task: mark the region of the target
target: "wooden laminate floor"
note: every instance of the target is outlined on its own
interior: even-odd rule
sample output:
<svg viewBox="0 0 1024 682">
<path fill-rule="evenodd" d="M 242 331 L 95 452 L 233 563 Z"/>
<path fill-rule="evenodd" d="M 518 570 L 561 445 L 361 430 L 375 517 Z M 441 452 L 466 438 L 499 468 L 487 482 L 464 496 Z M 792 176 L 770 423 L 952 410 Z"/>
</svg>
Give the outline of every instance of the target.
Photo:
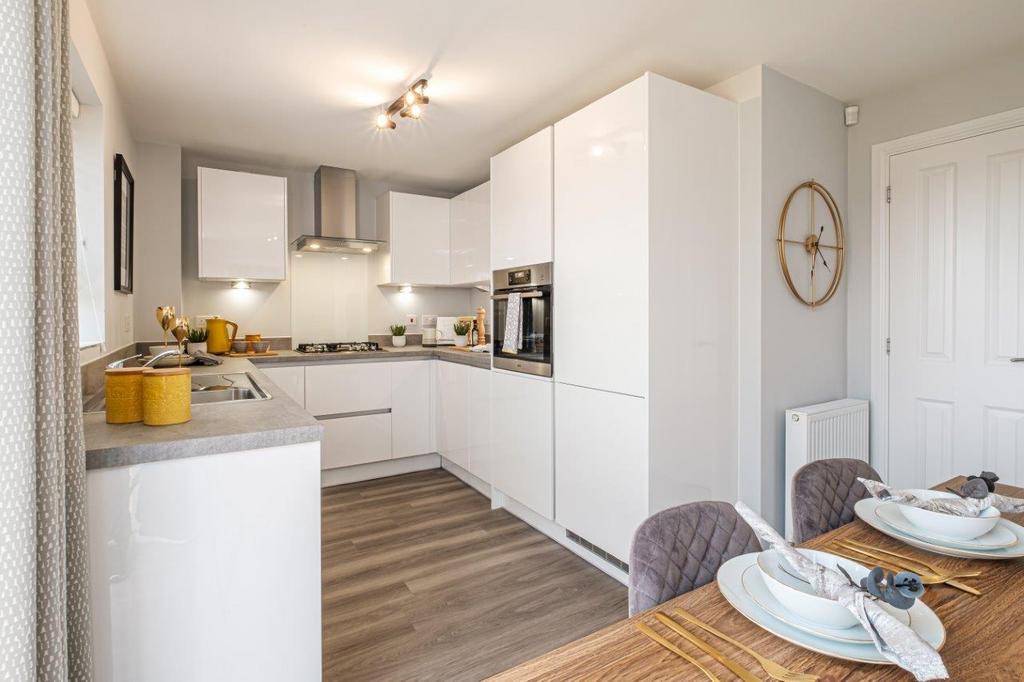
<svg viewBox="0 0 1024 682">
<path fill-rule="evenodd" d="M 435 470 L 328 488 L 322 491 L 323 678 L 329 680 L 479 680 L 549 651 L 627 616 L 626 588 L 504 510 L 491 510 L 489 500 L 444 470 Z"/>
</svg>

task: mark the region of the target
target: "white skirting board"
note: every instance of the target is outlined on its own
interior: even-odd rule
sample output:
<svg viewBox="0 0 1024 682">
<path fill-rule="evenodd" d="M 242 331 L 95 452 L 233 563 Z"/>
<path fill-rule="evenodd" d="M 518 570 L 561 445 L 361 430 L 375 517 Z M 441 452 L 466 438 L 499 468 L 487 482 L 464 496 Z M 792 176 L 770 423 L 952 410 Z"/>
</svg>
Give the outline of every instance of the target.
<svg viewBox="0 0 1024 682">
<path fill-rule="evenodd" d="M 617 581 L 628 586 L 628 575 L 570 540 L 566 536 L 566 529 L 552 521 L 547 519 L 485 482 L 451 461 L 441 457 L 441 466 L 491 500 L 492 509 L 502 508 L 560 544 Z"/>
<path fill-rule="evenodd" d="M 323 488 L 381 478 L 419 471 L 440 468 L 440 455 L 433 453 L 415 456 L 331 469 L 321 471 L 321 487 Z"/>
</svg>

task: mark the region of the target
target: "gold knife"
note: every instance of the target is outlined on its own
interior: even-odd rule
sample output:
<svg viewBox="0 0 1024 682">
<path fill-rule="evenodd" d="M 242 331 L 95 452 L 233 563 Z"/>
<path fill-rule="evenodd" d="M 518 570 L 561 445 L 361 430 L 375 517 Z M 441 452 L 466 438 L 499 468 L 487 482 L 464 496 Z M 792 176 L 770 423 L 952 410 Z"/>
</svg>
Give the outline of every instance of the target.
<svg viewBox="0 0 1024 682">
<path fill-rule="evenodd" d="M 700 638 L 694 635 L 671 617 L 659 610 L 654 615 L 658 621 L 689 641 L 723 665 L 745 682 L 760 682 L 759 678 L 734 660 L 726 656 Z"/>
<path fill-rule="evenodd" d="M 698 661 L 683 651 L 645 624 L 639 621 L 634 624 L 641 632 L 654 641 L 700 669 L 711 682 L 720 682 L 719 678 Z"/>
</svg>

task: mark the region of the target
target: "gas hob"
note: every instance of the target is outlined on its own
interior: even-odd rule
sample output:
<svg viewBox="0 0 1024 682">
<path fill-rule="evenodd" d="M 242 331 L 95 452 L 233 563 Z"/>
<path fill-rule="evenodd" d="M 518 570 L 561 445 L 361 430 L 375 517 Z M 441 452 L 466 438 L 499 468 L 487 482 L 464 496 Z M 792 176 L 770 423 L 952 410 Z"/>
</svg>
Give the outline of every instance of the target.
<svg viewBox="0 0 1024 682">
<path fill-rule="evenodd" d="M 382 352 L 378 343 L 372 342 L 327 342 L 323 343 L 304 343 L 297 346 L 296 351 L 303 353 L 330 353 L 353 352 L 359 353 L 370 352 Z"/>
</svg>

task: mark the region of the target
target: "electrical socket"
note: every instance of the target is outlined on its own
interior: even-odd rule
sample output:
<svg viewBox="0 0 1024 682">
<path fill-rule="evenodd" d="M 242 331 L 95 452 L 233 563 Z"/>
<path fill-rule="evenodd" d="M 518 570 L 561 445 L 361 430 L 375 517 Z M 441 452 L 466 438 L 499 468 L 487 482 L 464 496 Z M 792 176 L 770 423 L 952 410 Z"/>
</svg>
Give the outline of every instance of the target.
<svg viewBox="0 0 1024 682">
<path fill-rule="evenodd" d="M 417 326 L 418 324 L 417 319 L 418 321 L 418 316 L 415 314 L 407 314 L 406 317 L 406 324 L 408 325 Z"/>
<path fill-rule="evenodd" d="M 122 329 L 123 333 L 127 334 L 131 334 L 132 328 L 132 314 L 124 314 L 122 322 Z"/>
</svg>

